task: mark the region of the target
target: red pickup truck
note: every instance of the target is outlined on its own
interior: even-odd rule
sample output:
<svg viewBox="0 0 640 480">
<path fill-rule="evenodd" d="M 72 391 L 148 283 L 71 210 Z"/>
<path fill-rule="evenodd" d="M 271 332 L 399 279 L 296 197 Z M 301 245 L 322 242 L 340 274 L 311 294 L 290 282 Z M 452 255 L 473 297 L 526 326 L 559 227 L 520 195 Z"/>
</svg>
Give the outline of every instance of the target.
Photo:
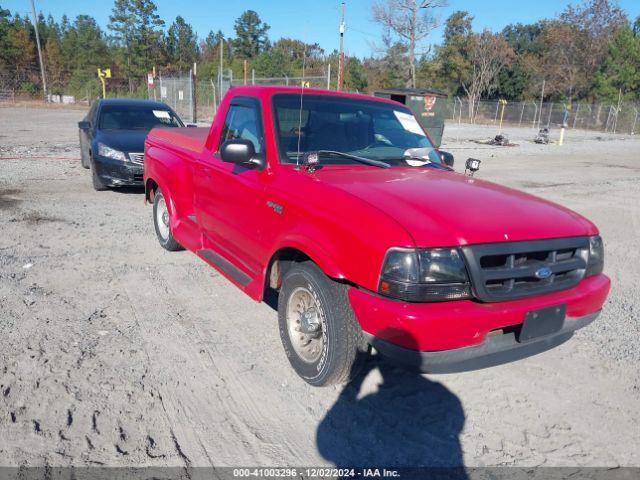
<svg viewBox="0 0 640 480">
<path fill-rule="evenodd" d="M 312 386 L 348 381 L 371 347 L 384 355 L 426 372 L 440 373 L 470 370 L 500 364 L 548 350 L 568 340 L 574 331 L 592 322 L 600 312 L 611 284 L 603 272 L 603 244 L 596 227 L 585 218 L 565 208 L 533 196 L 452 171 L 405 105 L 386 99 L 321 90 L 278 87 L 243 87 L 229 90 L 210 128 L 153 129 L 146 138 L 144 169 L 146 200 L 153 203 L 153 218 L 159 243 L 168 250 L 189 249 L 257 301 L 277 296 L 279 330 L 286 354 L 295 371 Z"/>
</svg>

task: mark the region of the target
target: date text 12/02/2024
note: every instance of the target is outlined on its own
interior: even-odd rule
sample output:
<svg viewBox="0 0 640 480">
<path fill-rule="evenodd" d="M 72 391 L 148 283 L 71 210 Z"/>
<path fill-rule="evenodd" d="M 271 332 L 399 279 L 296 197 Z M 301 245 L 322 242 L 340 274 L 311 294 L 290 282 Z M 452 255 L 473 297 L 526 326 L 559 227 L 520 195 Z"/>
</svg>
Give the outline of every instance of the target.
<svg viewBox="0 0 640 480">
<path fill-rule="evenodd" d="M 401 476 L 398 470 L 382 468 L 362 468 L 358 469 L 352 468 L 303 468 L 299 469 L 295 468 L 243 468 L 233 470 L 233 477 L 240 478 L 303 478 L 307 479 L 322 478 L 343 478 L 347 477 L 354 478 L 397 478 Z"/>
</svg>

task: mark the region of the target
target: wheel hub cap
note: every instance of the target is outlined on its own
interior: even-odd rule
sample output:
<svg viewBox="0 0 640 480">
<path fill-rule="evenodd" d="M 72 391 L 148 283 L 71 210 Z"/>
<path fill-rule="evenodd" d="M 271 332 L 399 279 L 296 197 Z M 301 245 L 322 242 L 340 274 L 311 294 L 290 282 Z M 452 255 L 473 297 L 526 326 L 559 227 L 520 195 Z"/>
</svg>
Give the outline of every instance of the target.
<svg viewBox="0 0 640 480">
<path fill-rule="evenodd" d="M 165 241 L 169 238 L 170 228 L 170 224 L 168 210 L 164 198 L 160 198 L 157 205 L 156 212 L 156 222 L 160 236 Z"/>
<path fill-rule="evenodd" d="M 289 337 L 292 345 L 299 358 L 306 362 L 311 363 L 315 362 L 321 357 L 324 345 L 323 326 L 325 323 L 322 313 L 315 298 L 311 291 L 304 287 L 298 287 L 292 292 L 287 303 L 286 316 Z"/>
</svg>

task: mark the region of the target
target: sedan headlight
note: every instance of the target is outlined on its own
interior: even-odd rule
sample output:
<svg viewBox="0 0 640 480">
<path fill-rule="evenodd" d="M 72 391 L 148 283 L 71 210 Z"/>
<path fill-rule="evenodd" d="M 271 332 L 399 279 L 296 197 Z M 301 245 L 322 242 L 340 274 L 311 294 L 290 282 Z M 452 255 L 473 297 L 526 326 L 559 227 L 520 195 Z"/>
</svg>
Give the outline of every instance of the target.
<svg viewBox="0 0 640 480">
<path fill-rule="evenodd" d="M 102 143 L 98 143 L 98 154 L 105 157 L 121 161 L 127 161 L 128 159 L 124 152 L 114 149 Z"/>
<path fill-rule="evenodd" d="M 412 249 L 393 248 L 388 251 L 385 257 L 379 284 L 379 294 L 412 302 L 420 302 L 454 300 L 467 298 L 471 298 L 471 288 L 469 278 L 464 261 L 458 249 L 452 248 Z"/>
<path fill-rule="evenodd" d="M 604 265 L 604 251 L 602 238 L 598 235 L 589 237 L 589 254 L 588 263 L 585 276 L 593 276 L 602 273 Z"/>
</svg>

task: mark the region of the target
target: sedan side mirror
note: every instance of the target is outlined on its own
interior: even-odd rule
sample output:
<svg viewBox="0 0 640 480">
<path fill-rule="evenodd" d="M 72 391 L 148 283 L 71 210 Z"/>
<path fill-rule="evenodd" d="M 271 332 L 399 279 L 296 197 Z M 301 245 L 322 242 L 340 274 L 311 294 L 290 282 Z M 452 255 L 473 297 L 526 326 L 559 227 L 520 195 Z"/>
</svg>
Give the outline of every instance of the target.
<svg viewBox="0 0 640 480">
<path fill-rule="evenodd" d="M 89 121 L 83 121 L 85 120 L 78 122 L 78 125 L 79 129 L 85 131 L 90 129 L 91 127 L 91 125 Z"/>
<path fill-rule="evenodd" d="M 256 155 L 255 148 L 252 141 L 244 139 L 226 140 L 220 148 L 220 156 L 223 161 L 243 166 L 249 168 L 263 169 L 266 165 L 264 158 Z"/>
<path fill-rule="evenodd" d="M 449 166 L 449 167 L 453 168 L 454 162 L 454 157 L 451 153 L 443 151 L 439 151 L 440 157 L 445 165 Z"/>
</svg>

